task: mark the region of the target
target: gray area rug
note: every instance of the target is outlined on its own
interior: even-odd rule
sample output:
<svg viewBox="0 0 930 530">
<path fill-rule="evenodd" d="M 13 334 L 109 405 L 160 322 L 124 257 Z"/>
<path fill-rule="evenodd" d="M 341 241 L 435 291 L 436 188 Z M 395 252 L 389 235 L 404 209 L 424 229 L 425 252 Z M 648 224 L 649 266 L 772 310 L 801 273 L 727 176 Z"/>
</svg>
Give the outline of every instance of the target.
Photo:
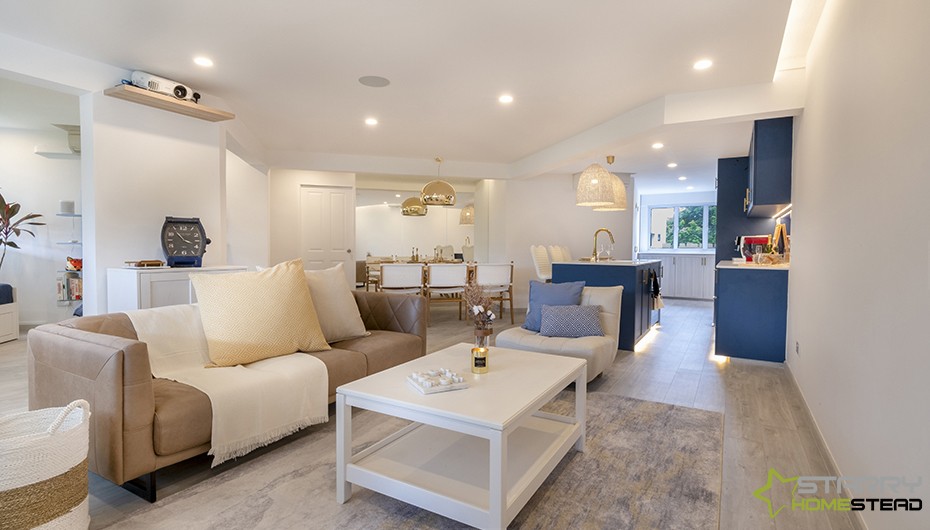
<svg viewBox="0 0 930 530">
<path fill-rule="evenodd" d="M 723 415 L 718 413 L 593 392 L 589 393 L 586 452 L 570 451 L 511 524 L 510 528 L 709 529 L 718 527 L 722 467 Z M 266 528 L 437 528 L 441 529 L 466 528 L 463 524 L 355 486 L 350 500 L 342 506 L 335 501 L 335 418 L 258 457 L 236 464 L 227 471 L 167 497 L 135 513 L 109 528 L 259 529 Z M 401 428 L 407 422 L 364 411 L 353 415 L 355 445 L 372 443 Z M 546 408 L 554 412 L 571 413 L 574 394 L 568 390 Z"/>
</svg>

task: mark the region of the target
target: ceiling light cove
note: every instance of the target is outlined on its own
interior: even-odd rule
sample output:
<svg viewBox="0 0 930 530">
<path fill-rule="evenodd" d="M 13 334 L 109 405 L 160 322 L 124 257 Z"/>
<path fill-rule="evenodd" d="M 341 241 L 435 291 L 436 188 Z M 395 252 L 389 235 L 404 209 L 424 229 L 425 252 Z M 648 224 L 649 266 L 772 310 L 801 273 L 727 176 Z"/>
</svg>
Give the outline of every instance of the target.
<svg viewBox="0 0 930 530">
<path fill-rule="evenodd" d="M 375 118 L 369 117 L 364 120 L 365 124 L 369 126 L 374 126 L 378 124 L 378 120 Z"/>
<path fill-rule="evenodd" d="M 498 99 L 499 102 L 503 104 L 509 104 L 513 102 L 514 100 L 513 96 L 509 94 L 502 94 Z"/>
<path fill-rule="evenodd" d="M 705 70 L 709 68 L 713 65 L 713 60 L 704 58 L 706 59 L 701 59 L 697 61 L 692 65 L 695 70 Z"/>
<path fill-rule="evenodd" d="M 207 57 L 203 56 L 197 56 L 193 58 L 193 62 L 199 66 L 204 67 L 210 67 L 214 66 L 213 60 Z"/>
<path fill-rule="evenodd" d="M 660 142 L 656 142 L 651 145 L 651 147 L 654 149 L 659 150 L 657 149 L 662 149 L 664 146 L 664 144 Z"/>
<path fill-rule="evenodd" d="M 687 177 L 685 176 L 679 176 L 678 179 L 679 181 L 683 181 L 687 180 Z"/>
<path fill-rule="evenodd" d="M 675 168 L 679 165 L 678 164 L 674 162 L 671 162 L 667 164 L 668 169 L 669 168 Z"/>
</svg>

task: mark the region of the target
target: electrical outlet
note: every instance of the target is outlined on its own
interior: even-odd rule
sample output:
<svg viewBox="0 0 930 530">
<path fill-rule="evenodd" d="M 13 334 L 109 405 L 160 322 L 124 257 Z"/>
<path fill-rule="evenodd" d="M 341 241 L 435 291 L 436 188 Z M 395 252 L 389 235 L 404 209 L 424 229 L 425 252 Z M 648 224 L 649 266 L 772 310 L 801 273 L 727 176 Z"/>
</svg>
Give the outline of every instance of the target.
<svg viewBox="0 0 930 530">
<path fill-rule="evenodd" d="M 799 348 L 799 343 L 800 342 L 796 341 L 795 348 L 796 354 L 799 355 L 800 355 Z"/>
</svg>

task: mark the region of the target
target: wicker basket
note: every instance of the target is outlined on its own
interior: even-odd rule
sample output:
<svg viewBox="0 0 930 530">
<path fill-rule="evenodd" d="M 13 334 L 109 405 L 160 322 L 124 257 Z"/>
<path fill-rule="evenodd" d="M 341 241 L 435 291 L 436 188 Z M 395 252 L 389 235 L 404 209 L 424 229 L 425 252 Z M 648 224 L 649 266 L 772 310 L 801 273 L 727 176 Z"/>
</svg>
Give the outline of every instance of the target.
<svg viewBox="0 0 930 530">
<path fill-rule="evenodd" d="M 53 528 L 88 528 L 90 522 L 88 503 L 88 474 L 87 461 L 90 411 L 88 401 L 77 400 L 65 407 L 42 409 L 0 418 L 0 529 Z"/>
</svg>

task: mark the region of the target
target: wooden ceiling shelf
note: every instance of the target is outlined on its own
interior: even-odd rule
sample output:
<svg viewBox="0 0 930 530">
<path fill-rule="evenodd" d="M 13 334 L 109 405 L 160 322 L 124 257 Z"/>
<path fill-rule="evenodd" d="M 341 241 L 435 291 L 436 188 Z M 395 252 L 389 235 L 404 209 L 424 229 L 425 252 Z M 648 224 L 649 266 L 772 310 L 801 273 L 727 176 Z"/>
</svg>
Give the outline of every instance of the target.
<svg viewBox="0 0 930 530">
<path fill-rule="evenodd" d="M 106 95 L 165 110 L 208 121 L 215 122 L 235 119 L 235 114 L 194 103 L 190 101 L 177 99 L 171 96 L 140 88 L 132 85 L 123 84 L 103 91 Z"/>
</svg>

